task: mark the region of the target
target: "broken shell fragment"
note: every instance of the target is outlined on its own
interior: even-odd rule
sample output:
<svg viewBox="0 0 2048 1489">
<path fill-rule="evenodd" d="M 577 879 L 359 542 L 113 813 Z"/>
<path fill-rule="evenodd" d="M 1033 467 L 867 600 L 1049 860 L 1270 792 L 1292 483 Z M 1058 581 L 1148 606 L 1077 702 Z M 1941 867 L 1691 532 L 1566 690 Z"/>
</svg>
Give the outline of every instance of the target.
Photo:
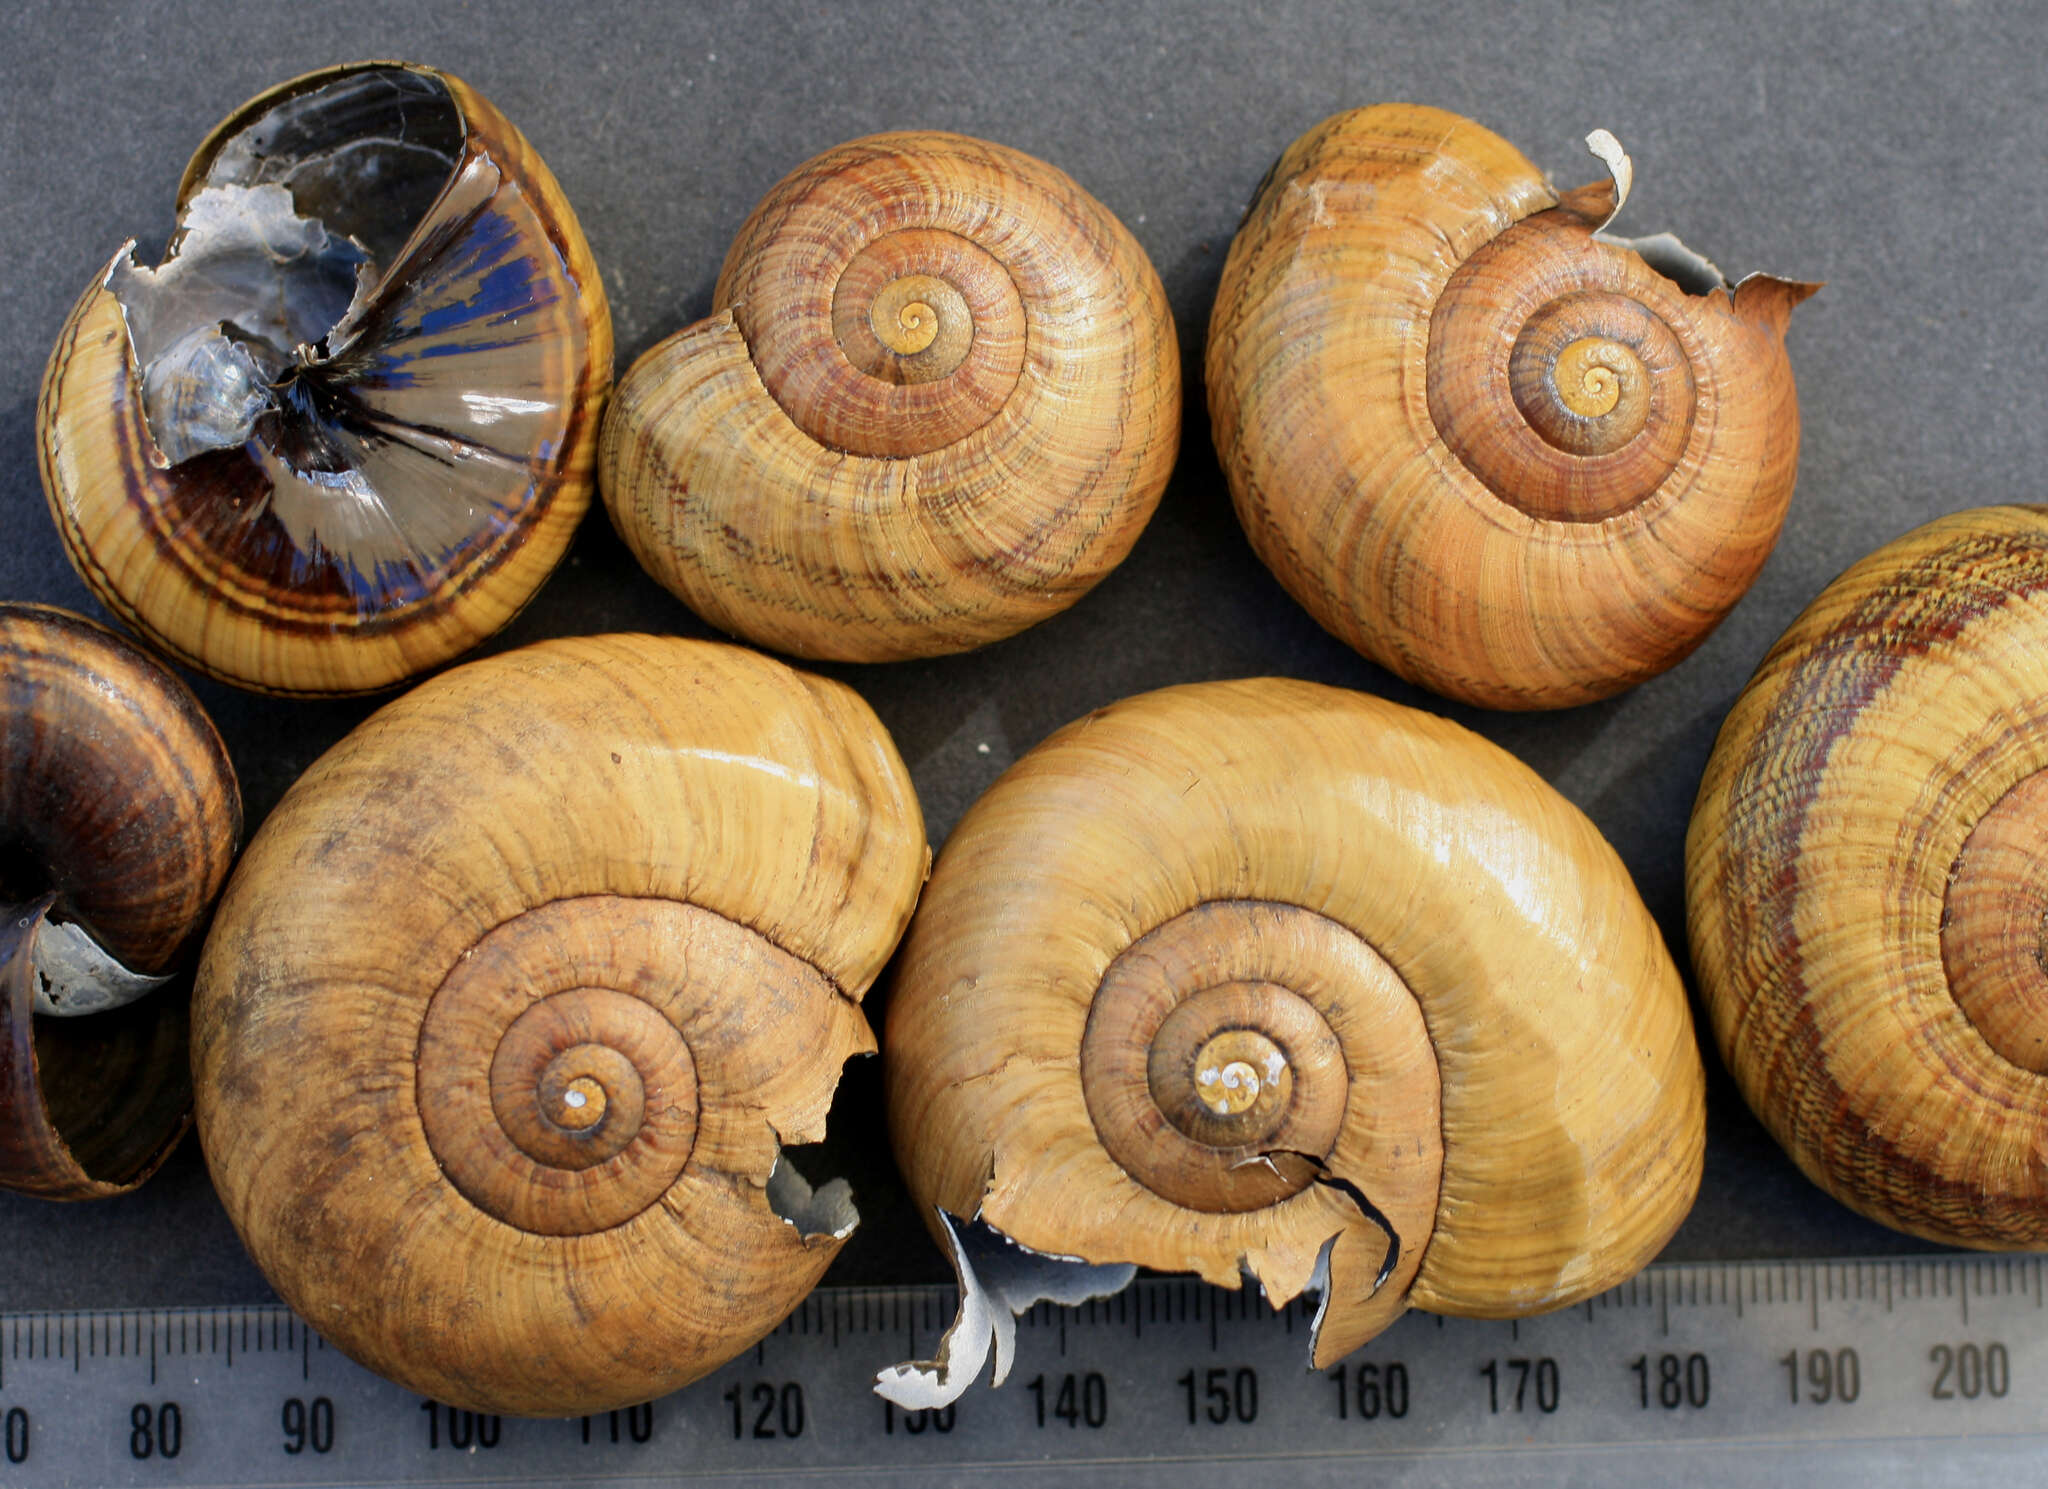
<svg viewBox="0 0 2048 1489">
<path fill-rule="evenodd" d="M 1608 1287 L 1645 1264 L 1680 1223 L 1697 1189 L 1704 1146 L 1703 1079 L 1682 988 L 1659 932 L 1614 853 L 1587 819 L 1517 760 L 1453 724 L 1366 696 L 1270 678 L 1179 687 L 1126 700 L 1067 727 L 1024 757 L 973 807 L 947 842 L 910 933 L 890 999 L 885 1043 L 891 1135 L 910 1188 L 961 1271 L 963 1313 L 935 1359 L 885 1371 L 879 1391 L 913 1409 L 954 1399 L 994 1348 L 1003 1374 L 1011 1314 L 1044 1297 L 1068 1301 L 1121 1287 L 1135 1266 L 1194 1273 L 1228 1288 L 1250 1277 L 1276 1306 L 1307 1290 L 1322 1294 L 1313 1355 L 1319 1367 L 1365 1342 L 1409 1308 L 1503 1318 L 1557 1308 Z"/>
<path fill-rule="evenodd" d="M 188 965 L 233 859 L 242 820 L 234 770 L 212 724 L 185 684 L 140 649 L 81 617 L 49 607 L 6 602 L 0 605 L 0 992 L 0 1185 L 50 1199 L 100 1198 L 129 1191 L 154 1172 L 190 1123 L 191 1100 L 185 997 L 171 983 Z"/>
<path fill-rule="evenodd" d="M 1626 197 L 1633 168 L 1611 133 L 1587 138 L 1613 180 L 1559 194 L 1512 146 L 1473 122 L 1434 108 L 1392 104 L 1340 113 L 1297 139 L 1274 166 L 1231 246 L 1210 325 L 1206 380 L 1215 441 L 1241 523 L 1264 563 L 1322 626 L 1381 665 L 1440 694 L 1489 707 L 1528 709 L 1583 703 L 1632 687 L 1686 657 L 1745 593 L 1775 542 L 1792 493 L 1799 437 L 1797 402 L 1783 340 L 1791 310 L 1818 287 L 1754 274 L 1731 288 L 1717 269 L 1667 235 L 1631 242 L 1604 231 Z"/>
<path fill-rule="evenodd" d="M 2048 1246 L 2048 969 L 2043 947 L 2048 885 L 2048 507 L 2007 505 L 1955 513 L 1905 535 L 1852 566 L 1808 606 L 1767 654 L 1724 723 L 1706 769 L 1687 839 L 1688 932 L 1702 994 L 1720 1049 L 1745 1098 L 1807 1176 L 1845 1204 L 1881 1223 L 1939 1243 L 2008 1250 Z"/>
<path fill-rule="evenodd" d="M 600 479 L 615 526 L 646 570 L 712 624 L 763 646 L 810 658 L 873 662 L 958 652 L 1003 639 L 1072 605 L 1126 557 L 1160 499 L 1179 444 L 1180 366 L 1172 314 L 1156 271 L 1126 227 L 1062 171 L 1013 149 L 951 133 L 878 134 L 839 146 L 797 168 L 754 209 L 727 256 L 708 317 L 651 348 L 626 374 L 606 416 Z"/>
<path fill-rule="evenodd" d="M 43 485 L 71 561 L 105 605 L 166 653 L 233 684 L 276 693 L 333 694 L 383 689 L 472 647 L 511 620 L 556 565 L 589 501 L 599 410 L 611 380 L 611 330 L 602 285 L 574 217 L 549 171 L 509 121 L 459 78 L 402 63 L 363 63 L 313 73 L 260 95 L 217 128 L 191 160 L 179 194 L 179 226 L 160 268 L 141 267 L 127 244 L 78 301 L 49 359 L 38 415 Z"/>
<path fill-rule="evenodd" d="M 640 635 L 553 641 L 456 668 L 388 704 L 313 765 L 257 833 L 228 890 L 201 963 L 192 1027 L 200 1138 L 224 1205 L 256 1262 L 290 1305 L 354 1359 L 424 1395 L 472 1410 L 549 1416 L 614 1408 L 658 1397 L 711 1370 L 773 1328 L 817 1281 L 856 1221 L 843 1181 L 811 1189 L 782 1156 L 783 1144 L 818 1141 L 843 1061 L 874 1046 L 857 1002 L 901 936 L 929 859 L 907 771 L 879 722 L 852 691 L 735 647 Z"/>
</svg>

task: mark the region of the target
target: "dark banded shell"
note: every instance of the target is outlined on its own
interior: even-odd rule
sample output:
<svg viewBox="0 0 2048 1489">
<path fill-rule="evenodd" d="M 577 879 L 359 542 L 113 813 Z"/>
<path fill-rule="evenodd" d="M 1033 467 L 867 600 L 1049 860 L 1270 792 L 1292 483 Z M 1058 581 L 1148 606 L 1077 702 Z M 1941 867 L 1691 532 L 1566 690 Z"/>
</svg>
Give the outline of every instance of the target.
<svg viewBox="0 0 2048 1489">
<path fill-rule="evenodd" d="M 1725 723 L 1708 766 L 1687 839 L 1688 912 L 1693 962 L 1720 1047 L 1746 1098 L 1811 1179 L 1864 1215 L 1934 1241 L 1983 1247 L 2048 1246 L 2048 974 L 2043 961 L 2048 882 L 2048 507 L 1996 507 L 1958 513 L 1910 533 L 1850 568 L 1797 619 L 1764 660 Z"/>
<path fill-rule="evenodd" d="M 1107 209 L 1056 168 L 1007 147 L 944 133 L 899 133 L 854 140 L 805 163 L 772 190 L 742 227 L 719 278 L 712 316 L 655 345 L 625 375 L 606 419 L 600 478 L 613 521 L 645 569 L 713 625 L 763 645 L 804 657 L 875 661 L 958 652 L 999 640 L 1072 605 L 1125 558 L 1158 502 L 1179 445 L 1180 379 L 1175 330 L 1161 283 L 1140 245 Z"/>
<path fill-rule="evenodd" d="M 276 693 L 353 693 L 384 688 L 467 650 L 508 622 L 556 565 L 589 501 L 598 410 L 611 382 L 611 330 L 601 283 L 574 217 L 545 165 L 499 112 L 458 78 L 405 64 L 365 63 L 319 71 L 262 94 L 221 125 L 195 154 L 180 191 L 181 232 L 162 270 L 137 269 L 125 247 L 80 299 L 50 356 L 39 411 L 41 467 L 52 511 L 73 563 L 105 605 L 164 651 L 227 682 Z"/>
<path fill-rule="evenodd" d="M 141 649 L 77 615 L 40 605 L 0 604 L 0 847 L 5 847 L 0 903 L 0 1185 L 49 1198 L 98 1198 L 128 1191 L 155 1171 L 190 1121 L 186 989 L 174 984 L 118 1008 L 72 1017 L 36 1013 L 37 994 L 49 992 L 37 950 L 52 925 L 73 926 L 130 974 L 176 973 L 190 962 L 231 864 L 242 821 L 235 775 L 213 725 L 185 685 Z"/>
<path fill-rule="evenodd" d="M 1688 655 L 1745 591 L 1774 544 L 1792 491 L 1798 444 L 1798 409 L 1782 339 L 1790 310 L 1816 287 L 1753 275 L 1731 292 L 1711 265 L 1675 246 L 1641 253 L 1600 233 L 1625 194 L 1630 165 L 1610 135 L 1589 137 L 1618 179 L 1560 195 L 1512 146 L 1469 120 L 1424 106 L 1384 105 L 1333 116 L 1288 147 L 1250 209 L 1226 263 L 1210 328 L 1206 378 L 1216 447 L 1249 540 L 1285 587 L 1326 628 L 1386 668 L 1444 695 L 1495 708 L 1546 708 L 1591 701 L 1637 684 Z"/>
</svg>

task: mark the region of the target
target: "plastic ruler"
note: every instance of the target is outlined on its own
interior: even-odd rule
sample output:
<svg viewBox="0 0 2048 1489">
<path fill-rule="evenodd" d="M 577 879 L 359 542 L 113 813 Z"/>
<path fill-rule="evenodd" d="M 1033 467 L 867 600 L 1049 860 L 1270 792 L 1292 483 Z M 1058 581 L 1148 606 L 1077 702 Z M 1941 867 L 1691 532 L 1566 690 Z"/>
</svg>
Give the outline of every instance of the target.
<svg viewBox="0 0 2048 1489">
<path fill-rule="evenodd" d="M 1309 1312 L 1178 1280 L 1142 1280 L 1120 1296 L 1072 1310 L 1039 1307 L 1020 1321 L 1018 1362 L 1004 1387 L 977 1386 L 949 1411 L 906 1415 L 870 1394 L 876 1368 L 930 1352 L 951 1317 L 952 1288 L 823 1289 L 746 1356 L 681 1393 L 634 1409 L 551 1422 L 481 1417 L 418 1398 L 363 1371 L 279 1306 L 0 1315 L 0 1486 L 255 1485 L 826 1483 L 1202 1486 L 1287 1485 L 1925 1485 L 2048 1484 L 2048 1258 L 1951 1256 L 1911 1260 L 1667 1265 L 1563 1313 L 1513 1324 L 1410 1316 L 1335 1369 L 1307 1369 Z"/>
</svg>

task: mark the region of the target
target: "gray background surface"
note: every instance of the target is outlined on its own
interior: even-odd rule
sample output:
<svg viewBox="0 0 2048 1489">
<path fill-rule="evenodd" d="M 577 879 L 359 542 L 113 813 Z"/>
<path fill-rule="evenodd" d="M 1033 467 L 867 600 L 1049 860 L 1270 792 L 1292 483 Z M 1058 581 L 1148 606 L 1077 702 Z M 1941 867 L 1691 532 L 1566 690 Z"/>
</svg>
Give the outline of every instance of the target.
<svg viewBox="0 0 2048 1489">
<path fill-rule="evenodd" d="M 871 7 L 463 4 L 401 18 L 396 7 L 181 4 L 10 8 L 0 20 L 0 591 L 99 613 L 65 561 L 35 475 L 34 401 L 47 349 L 78 292 L 127 236 L 160 250 L 184 160 L 214 123 L 251 93 L 319 64 L 403 56 L 459 73 L 496 102 L 544 154 L 580 215 L 610 292 L 620 366 L 705 311 L 725 246 L 756 199 L 783 173 L 830 144 L 887 127 L 938 126 L 994 138 L 1059 164 L 1129 223 L 1160 269 L 1178 320 L 1189 390 L 1183 456 L 1157 516 L 1126 564 L 1073 611 L 985 652 L 925 663 L 830 669 L 869 698 L 909 761 L 937 845 L 963 810 L 1020 752 L 1091 707 L 1177 681 L 1282 673 L 1357 688 L 1447 713 L 1518 753 L 1589 813 L 1616 844 L 1683 965 L 1683 827 L 1717 725 L 1765 647 L 1833 575 L 1878 544 L 1937 514 L 1984 502 L 2038 499 L 2047 410 L 2048 20 L 2030 4 L 1597 4 L 920 6 L 891 0 Z M 1601 174 L 1579 142 L 1593 126 L 1612 128 L 1635 156 L 1638 187 L 1617 231 L 1674 230 L 1734 276 L 1756 269 L 1829 282 L 1789 334 L 1805 420 L 1799 487 L 1781 542 L 1753 591 L 1695 657 L 1625 697 L 1560 715 L 1494 716 L 1428 699 L 1330 640 L 1271 580 L 1240 537 L 1209 442 L 1198 379 L 1204 328 L 1225 251 L 1253 186 L 1290 138 L 1339 108 L 1393 98 L 1432 103 L 1476 116 L 1569 186 Z M 0 1309 L 215 1303 L 268 1297 L 213 1197 L 196 1144 L 188 1142 L 156 1181 L 122 1201 L 63 1208 L 0 1193 Z M 1709 1049 L 1711 1139 L 1703 1194 L 1667 1255 L 1679 1260 L 1928 1250 L 1856 1218 L 1807 1185 L 1746 1112 Z M 947 1271 L 910 1214 L 886 1152 L 875 1061 L 850 1069 L 811 1177 L 851 1176 L 867 1221 L 828 1281 L 940 1280 Z M 495 647 L 599 630 L 707 631 L 640 571 L 595 511 L 563 569 Z M 199 680 L 241 773 L 252 829 L 297 774 L 375 705 L 263 700 Z"/>
</svg>

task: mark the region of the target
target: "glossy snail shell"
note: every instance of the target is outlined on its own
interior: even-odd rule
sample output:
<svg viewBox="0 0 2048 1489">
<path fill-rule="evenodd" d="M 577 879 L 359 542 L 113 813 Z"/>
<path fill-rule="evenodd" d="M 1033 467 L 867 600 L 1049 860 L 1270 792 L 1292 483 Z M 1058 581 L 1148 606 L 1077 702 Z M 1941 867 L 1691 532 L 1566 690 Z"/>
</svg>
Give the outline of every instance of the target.
<svg viewBox="0 0 2048 1489">
<path fill-rule="evenodd" d="M 1685 657 L 1744 593 L 1775 542 L 1793 487 L 1800 426 L 1783 336 L 1790 310 L 1817 287 L 1753 275 L 1730 293 L 1715 269 L 1667 238 L 1630 245 L 1599 233 L 1625 196 L 1631 166 L 1609 134 L 1590 137 L 1617 180 L 1559 195 L 1514 148 L 1474 123 L 1432 108 L 1386 105 L 1333 116 L 1287 148 L 1250 209 L 1225 266 L 1208 337 L 1207 384 L 1215 442 L 1240 519 L 1261 559 L 1323 626 L 1391 671 L 1454 699 L 1500 708 L 1545 708 L 1590 701 L 1631 687 Z"/>
<path fill-rule="evenodd" d="M 1701 789 L 1686 843 L 1692 957 L 1721 1049 L 1746 1098 L 1810 1178 L 1863 1215 L 1934 1241 L 1982 1247 L 2048 1246 L 2048 1003 L 2043 933 L 2048 887 L 2048 507 L 1996 507 L 1958 513 L 1913 531 L 1853 566 L 1812 602 L 1765 658 L 1721 729 Z"/>
<path fill-rule="evenodd" d="M 224 681 L 279 694 L 357 693 L 386 687 L 468 649 L 510 621 L 556 565 L 589 502 L 599 409 L 611 381 L 611 326 L 599 275 L 560 188 L 521 134 L 459 78 L 404 63 L 361 63 L 314 72 L 261 94 L 220 125 L 193 156 L 179 193 L 180 230 L 161 270 L 139 269 L 127 244 L 80 298 L 50 355 L 37 416 L 44 488 L 71 561 L 102 603 L 161 650 Z"/>
<path fill-rule="evenodd" d="M 1126 700 L 1067 727 L 1024 757 L 973 807 L 947 842 L 906 942 L 889 1005 L 885 1044 L 891 1133 L 912 1193 L 971 1269 L 1017 1270 L 1019 1250 L 1040 1255 L 1036 1275 L 992 1289 L 1021 1312 L 1078 1261 L 1098 1270 L 1098 1291 L 1121 1285 L 1131 1264 L 1185 1272 L 1234 1289 L 1249 1275 L 1276 1305 L 1310 1288 L 1324 1295 L 1313 1357 L 1320 1366 L 1359 1346 L 1410 1307 L 1497 1318 L 1556 1308 L 1606 1287 L 1643 1265 L 1677 1227 L 1696 1191 L 1704 1148 L 1703 1078 L 1677 973 L 1623 866 L 1586 818 L 1517 760 L 1455 725 L 1384 701 L 1307 683 L 1271 679 L 1178 687 Z M 958 1395 L 979 1368 L 971 1317 L 940 1360 L 885 1373 L 882 1392 L 917 1406 Z"/>
<path fill-rule="evenodd" d="M 254 1258 L 286 1301 L 353 1358 L 423 1394 L 470 1409 L 536 1415 L 588 1412 L 652 1399 L 710 1370 L 772 1328 L 817 1281 L 855 1221 L 843 1182 L 812 1190 L 781 1156 L 781 1145 L 818 1140 L 843 1060 L 874 1045 L 857 1002 L 900 937 L 928 860 L 918 806 L 893 744 L 855 693 L 734 647 L 666 638 L 611 636 L 549 642 L 454 669 L 386 706 L 314 765 L 262 826 L 229 888 L 201 964 L 193 1024 L 200 1136 L 221 1198 Z"/>
<path fill-rule="evenodd" d="M 1060 171 L 1019 151 L 948 133 L 894 133 L 849 142 L 800 166 L 756 207 L 727 256 L 709 317 L 652 348 L 623 378 L 606 420 L 599 475 L 614 523 L 644 568 L 714 626 L 766 646 L 804 657 L 875 661 L 957 652 L 1001 639 L 1071 605 L 1125 557 L 1156 505 L 1178 449 L 1180 366 L 1171 314 L 1156 272 L 1122 223 Z"/>
<path fill-rule="evenodd" d="M 187 967 L 231 865 L 242 821 L 234 770 L 211 722 L 185 684 L 141 650 L 82 617 L 51 607 L 5 602 L 0 607 L 0 930 L 0 1185 L 51 1199 L 100 1198 L 129 1191 L 153 1173 L 186 1129 L 192 1107 L 184 991 L 159 985 Z"/>
</svg>

